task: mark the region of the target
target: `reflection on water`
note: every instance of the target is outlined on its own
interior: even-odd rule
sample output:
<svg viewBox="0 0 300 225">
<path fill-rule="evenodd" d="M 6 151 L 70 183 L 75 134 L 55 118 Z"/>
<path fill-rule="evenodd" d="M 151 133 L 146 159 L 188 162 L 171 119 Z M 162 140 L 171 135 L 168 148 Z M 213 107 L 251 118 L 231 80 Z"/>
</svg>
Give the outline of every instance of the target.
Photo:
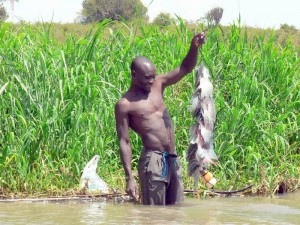
<svg viewBox="0 0 300 225">
<path fill-rule="evenodd" d="M 39 224 L 115 224 L 273 224 L 300 224 L 300 192 L 296 192 L 271 198 L 256 197 L 224 198 L 190 199 L 186 199 L 183 204 L 175 206 L 152 206 L 135 205 L 131 203 L 126 203 L 120 204 L 107 202 L 76 202 L 72 201 L 63 203 L 27 203 L 23 202 L 13 203 L 0 203 L 0 225 Z"/>
</svg>

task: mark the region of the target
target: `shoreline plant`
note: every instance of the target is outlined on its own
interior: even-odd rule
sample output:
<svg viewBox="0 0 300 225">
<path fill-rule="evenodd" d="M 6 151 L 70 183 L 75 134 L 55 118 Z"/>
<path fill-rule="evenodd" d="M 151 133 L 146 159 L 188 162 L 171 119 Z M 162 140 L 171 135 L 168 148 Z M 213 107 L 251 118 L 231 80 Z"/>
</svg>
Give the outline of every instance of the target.
<svg viewBox="0 0 300 225">
<path fill-rule="evenodd" d="M 115 103 L 130 85 L 130 62 L 137 55 L 144 55 L 150 58 L 157 67 L 158 74 L 168 71 L 179 65 L 186 52 L 195 29 L 190 29 L 181 21 L 170 29 L 142 23 L 114 23 L 105 19 L 80 37 L 71 34 L 65 36 L 63 41 L 59 41 L 53 32 L 53 24 L 41 24 L 37 26 L 25 24 L 17 27 L 8 23 L 0 23 L 0 194 L 9 196 L 14 194 L 29 195 L 43 194 L 50 195 L 58 195 L 70 193 L 78 188 L 81 173 L 86 163 L 96 154 L 101 155 L 97 172 L 112 188 L 124 189 L 125 184 L 123 170 L 119 156 L 119 147 L 115 131 L 114 110 Z M 274 33 L 249 36 L 246 29 L 234 24 L 224 33 L 218 28 L 207 33 L 207 42 L 201 50 L 198 65 L 202 60 L 210 71 L 214 85 L 217 116 L 215 135 L 215 150 L 219 158 L 219 163 L 210 169 L 219 180 L 216 188 L 224 190 L 240 188 L 250 183 L 254 183 L 253 194 L 266 194 L 271 196 L 280 191 L 293 191 L 299 189 L 300 159 L 299 117 L 300 101 L 300 84 L 299 51 L 289 40 L 283 45 L 276 42 Z M 185 158 L 189 140 L 189 128 L 194 120 L 188 109 L 194 86 L 194 74 L 190 74 L 181 82 L 166 90 L 166 101 L 174 124 L 177 150 L 184 168 L 184 187 L 191 190 L 194 182 L 186 174 L 186 163 Z M 133 151 L 133 164 L 136 168 L 141 146 L 141 142 L 136 134 L 131 132 Z"/>
</svg>

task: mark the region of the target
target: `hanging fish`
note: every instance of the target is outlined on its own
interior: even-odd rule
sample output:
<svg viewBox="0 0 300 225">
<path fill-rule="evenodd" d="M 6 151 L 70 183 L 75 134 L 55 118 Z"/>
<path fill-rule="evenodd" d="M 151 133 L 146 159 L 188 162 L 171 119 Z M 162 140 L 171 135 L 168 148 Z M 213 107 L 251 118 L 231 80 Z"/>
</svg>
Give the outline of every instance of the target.
<svg viewBox="0 0 300 225">
<path fill-rule="evenodd" d="M 191 106 L 189 107 L 189 111 L 192 112 L 195 118 L 196 122 L 190 129 L 190 144 L 188 148 L 187 154 L 188 168 L 188 175 L 194 177 L 194 190 L 196 191 L 198 184 L 200 176 L 202 176 L 202 180 L 207 187 L 211 188 L 215 185 L 217 181 L 210 172 L 207 171 L 207 167 L 212 163 L 218 159 L 218 158 L 214 151 L 213 139 L 214 127 L 216 120 L 216 111 L 214 102 L 213 97 L 213 86 L 210 80 L 210 75 L 208 70 L 202 63 L 198 68 L 196 72 L 195 92 L 193 93 L 191 101 Z"/>
<path fill-rule="evenodd" d="M 109 192 L 109 188 L 107 184 L 100 178 L 96 172 L 97 167 L 100 157 L 99 155 L 95 155 L 86 165 L 83 171 L 80 181 L 80 190 L 85 190 L 92 193 L 97 193 L 108 194 Z"/>
</svg>

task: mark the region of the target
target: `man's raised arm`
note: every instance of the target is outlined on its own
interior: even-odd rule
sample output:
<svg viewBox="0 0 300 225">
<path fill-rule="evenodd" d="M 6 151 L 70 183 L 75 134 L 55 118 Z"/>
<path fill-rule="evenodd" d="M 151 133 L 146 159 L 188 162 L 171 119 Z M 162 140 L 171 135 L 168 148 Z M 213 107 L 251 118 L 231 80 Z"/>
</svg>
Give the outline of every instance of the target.
<svg viewBox="0 0 300 225">
<path fill-rule="evenodd" d="M 173 84 L 176 83 L 181 80 L 184 76 L 192 71 L 196 65 L 198 57 L 198 50 L 199 46 L 202 46 L 205 42 L 205 34 L 203 33 L 198 33 L 193 37 L 189 50 L 187 54 L 183 60 L 180 66 L 166 74 L 159 76 L 160 77 L 158 78 L 163 80 L 163 86 L 165 87 Z"/>
</svg>

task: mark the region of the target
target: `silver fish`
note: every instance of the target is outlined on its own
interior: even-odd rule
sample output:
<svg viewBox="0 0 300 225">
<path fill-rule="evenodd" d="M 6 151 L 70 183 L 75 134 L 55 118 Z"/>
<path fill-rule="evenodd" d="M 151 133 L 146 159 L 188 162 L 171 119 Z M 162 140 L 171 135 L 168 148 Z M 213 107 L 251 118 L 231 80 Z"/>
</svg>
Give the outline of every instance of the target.
<svg viewBox="0 0 300 225">
<path fill-rule="evenodd" d="M 188 175 L 194 177 L 194 190 L 197 189 L 199 177 L 207 173 L 206 168 L 212 163 L 218 160 L 218 158 L 214 151 L 213 139 L 214 127 L 216 120 L 216 111 L 214 102 L 213 97 L 213 86 L 210 80 L 210 75 L 208 70 L 202 63 L 198 68 L 196 72 L 195 92 L 193 93 L 191 101 L 191 106 L 189 107 L 189 111 L 192 112 L 195 118 L 196 122 L 190 129 L 190 144 L 188 148 L 187 154 L 188 168 Z M 217 181 L 213 180 L 214 184 Z M 214 185 L 211 183 L 210 187 Z"/>
</svg>

